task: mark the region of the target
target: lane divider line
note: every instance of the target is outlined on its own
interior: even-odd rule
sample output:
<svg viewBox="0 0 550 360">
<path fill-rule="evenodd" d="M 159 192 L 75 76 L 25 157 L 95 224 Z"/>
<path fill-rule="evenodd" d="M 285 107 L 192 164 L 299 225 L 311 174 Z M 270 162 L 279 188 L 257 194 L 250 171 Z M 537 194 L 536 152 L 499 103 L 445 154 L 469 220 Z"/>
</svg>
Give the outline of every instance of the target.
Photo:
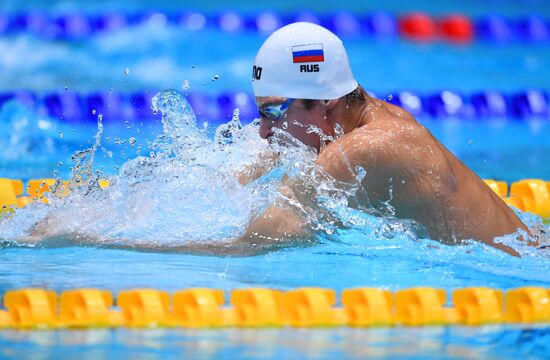
<svg viewBox="0 0 550 360">
<path fill-rule="evenodd" d="M 448 305 L 446 290 L 436 288 L 420 287 L 405 289 L 394 292 L 375 288 L 361 287 L 342 290 L 341 305 L 337 305 L 337 295 L 333 289 L 307 287 L 284 291 L 262 288 L 234 289 L 230 295 L 230 303 L 226 305 L 223 291 L 219 289 L 195 288 L 177 291 L 172 295 L 165 291 L 153 289 L 133 289 L 121 291 L 116 298 L 110 291 L 95 289 L 78 289 L 63 291 L 60 296 L 50 290 L 31 288 L 7 291 L 4 295 L 5 310 L 0 310 L 0 327 L 15 329 L 37 329 L 118 327 L 139 328 L 168 328 L 172 327 L 201 328 L 250 327 L 254 328 L 277 327 L 342 327 L 436 326 L 532 323 L 550 323 L 550 289 L 539 287 L 523 287 L 505 291 L 483 287 L 468 287 L 454 290 Z"/>
</svg>

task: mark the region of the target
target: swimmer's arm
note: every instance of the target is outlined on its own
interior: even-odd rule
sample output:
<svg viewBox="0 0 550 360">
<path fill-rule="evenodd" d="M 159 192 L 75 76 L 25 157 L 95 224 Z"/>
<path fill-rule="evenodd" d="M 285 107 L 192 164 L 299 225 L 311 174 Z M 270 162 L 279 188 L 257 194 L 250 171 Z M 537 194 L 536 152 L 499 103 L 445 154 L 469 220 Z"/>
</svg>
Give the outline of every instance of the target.
<svg viewBox="0 0 550 360">
<path fill-rule="evenodd" d="M 304 245 L 310 241 L 312 233 L 305 220 L 292 208 L 285 206 L 271 206 L 259 216 L 252 221 L 245 232 L 234 244 L 239 248 L 244 249 L 248 248 L 253 252 L 259 253 L 282 247 L 294 245 Z"/>
<path fill-rule="evenodd" d="M 305 208 L 315 207 L 316 197 L 316 189 L 311 188 L 311 184 L 303 184 L 299 177 L 290 178 L 284 177 L 281 192 L 286 200 L 268 208 L 263 214 L 252 221 L 245 233 L 236 243 L 240 246 L 254 248 L 258 250 L 291 245 L 303 245 L 313 241 L 313 231 L 306 218 Z M 342 182 L 342 185 L 357 183 L 356 174 L 354 170 L 356 165 L 367 167 L 365 163 L 360 162 L 356 152 L 334 146 L 329 146 L 327 151 L 323 152 L 316 161 L 317 165 L 322 168 L 335 179 Z"/>
<path fill-rule="evenodd" d="M 253 163 L 245 166 L 237 171 L 235 175 L 241 185 L 245 185 L 259 178 L 275 167 L 278 158 L 278 154 L 272 151 L 266 151 L 259 154 L 258 159 Z"/>
<path fill-rule="evenodd" d="M 56 231 L 57 227 L 55 223 L 61 220 L 54 216 L 49 216 L 32 228 L 31 234 L 16 240 L 20 244 L 47 247 L 60 247 L 72 245 L 145 251 L 173 253 L 177 252 L 198 255 L 211 255 L 222 256 L 226 255 L 239 256 L 256 255 L 280 248 L 296 244 L 298 239 L 302 244 L 308 240 L 311 234 L 305 222 L 296 210 L 285 204 L 278 204 L 278 206 L 273 205 L 252 221 L 243 235 L 236 239 L 218 242 L 212 241 L 198 241 L 190 239 L 181 245 L 173 245 L 165 239 L 147 242 L 137 242 L 132 239 L 105 237 L 97 234 L 81 232 L 70 232 Z"/>
<path fill-rule="evenodd" d="M 379 163 L 382 153 L 378 140 L 372 141 L 370 136 L 360 135 L 362 136 L 353 136 L 350 133 L 347 138 L 342 138 L 330 144 L 324 149 L 316 160 L 316 164 L 323 169 L 333 178 L 341 182 L 354 185 L 357 181 L 357 167 L 361 167 L 368 172 L 376 170 L 380 172 L 380 165 L 378 170 L 374 167 Z"/>
<path fill-rule="evenodd" d="M 158 245 L 147 244 L 132 246 L 132 248 L 149 251 L 170 252 L 181 252 L 190 254 L 207 255 L 220 255 L 244 256 L 255 255 L 265 253 L 276 249 L 293 245 L 304 245 L 309 242 L 312 233 L 304 220 L 295 210 L 288 206 L 282 204 L 278 206 L 273 205 L 265 210 L 262 214 L 251 221 L 243 235 L 236 239 L 222 242 L 204 241 L 189 241 L 182 245 L 173 247 L 168 247 L 162 244 Z"/>
<path fill-rule="evenodd" d="M 277 206 L 274 205 L 266 209 L 262 214 L 251 221 L 248 227 L 243 235 L 237 239 L 225 242 L 206 242 L 190 241 L 183 245 L 175 247 L 157 246 L 154 248 L 146 245 L 142 250 L 158 251 L 163 252 L 182 252 L 190 254 L 209 255 L 216 255 L 221 256 L 225 255 L 240 256 L 245 256 L 256 255 L 293 245 L 306 245 L 310 240 L 312 233 L 304 220 L 295 210 L 288 206 L 283 205 Z"/>
<path fill-rule="evenodd" d="M 316 208 L 316 189 L 311 187 L 313 185 L 303 183 L 299 177 L 288 178 L 284 177 L 281 192 L 286 199 L 279 204 L 269 207 L 263 214 L 252 221 L 245 233 L 236 243 L 244 247 L 248 246 L 259 250 L 281 246 L 298 245 L 304 245 L 312 241 L 314 233 L 306 218 L 305 208 Z M 368 164 L 363 161 L 366 157 L 362 157 L 355 151 L 356 147 L 349 149 L 345 146 L 331 146 L 331 143 L 317 159 L 316 164 L 325 170 L 328 175 L 341 182 L 342 187 L 357 182 L 355 170 L 355 166 L 361 166 L 367 168 Z M 316 175 L 323 176 L 321 173 Z"/>
</svg>

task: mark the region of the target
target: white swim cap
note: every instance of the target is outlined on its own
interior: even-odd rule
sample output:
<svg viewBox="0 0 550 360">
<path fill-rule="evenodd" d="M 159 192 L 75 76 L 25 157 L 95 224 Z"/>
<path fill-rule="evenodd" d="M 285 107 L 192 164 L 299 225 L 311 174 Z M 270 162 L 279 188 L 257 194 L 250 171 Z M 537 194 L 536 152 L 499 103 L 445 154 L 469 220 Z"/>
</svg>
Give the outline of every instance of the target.
<svg viewBox="0 0 550 360">
<path fill-rule="evenodd" d="M 346 51 L 341 40 L 334 34 L 323 27 L 312 23 L 302 22 L 296 22 L 283 27 L 274 32 L 263 44 L 258 52 L 254 62 L 252 83 L 255 96 L 277 96 L 290 98 L 320 100 L 328 100 L 340 98 L 356 89 L 358 85 L 353 76 Z"/>
</svg>

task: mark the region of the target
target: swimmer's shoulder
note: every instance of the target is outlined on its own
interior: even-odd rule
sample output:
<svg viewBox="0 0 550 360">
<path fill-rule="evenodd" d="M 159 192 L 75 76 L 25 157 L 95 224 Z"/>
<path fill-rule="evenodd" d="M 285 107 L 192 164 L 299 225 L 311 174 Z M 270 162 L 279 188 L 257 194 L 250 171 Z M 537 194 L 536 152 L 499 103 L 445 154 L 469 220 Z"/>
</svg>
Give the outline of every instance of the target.
<svg viewBox="0 0 550 360">
<path fill-rule="evenodd" d="M 382 129 L 386 131 L 393 130 L 406 129 L 409 134 L 417 133 L 417 135 L 421 135 L 427 131 L 425 127 L 419 123 L 415 117 L 408 111 L 403 108 L 379 99 L 371 98 L 369 103 L 364 109 L 361 115 L 362 117 L 361 122 L 365 128 L 371 130 Z M 394 133 L 399 134 L 399 132 Z"/>
<path fill-rule="evenodd" d="M 361 115 L 367 118 L 362 121 L 363 125 L 344 135 L 324 148 L 319 157 L 320 162 L 335 164 L 339 158 L 345 157 L 351 165 L 369 166 L 369 164 L 380 166 L 384 164 L 389 166 L 407 162 L 407 158 L 412 155 L 411 149 L 415 149 L 422 145 L 432 141 L 433 137 L 429 131 L 417 121 L 412 114 L 399 107 L 377 99 L 372 99 L 371 103 Z"/>
<path fill-rule="evenodd" d="M 390 145 L 396 137 L 396 135 L 376 127 L 363 126 L 355 129 L 349 133 L 329 144 L 320 152 L 317 163 L 323 167 L 334 177 L 339 180 L 349 182 L 355 178 L 354 169 L 358 166 L 367 170 L 382 167 L 390 164 L 393 160 L 395 148 Z"/>
<path fill-rule="evenodd" d="M 381 108 L 382 107 L 387 111 L 393 116 L 403 119 L 405 121 L 412 122 L 416 124 L 420 125 L 414 116 L 410 112 L 405 109 L 401 107 L 382 100 L 376 99 L 376 100 Z"/>
<path fill-rule="evenodd" d="M 387 153 L 392 154 L 399 153 L 401 157 L 407 155 L 403 152 L 422 145 L 433 141 L 433 135 L 425 127 L 420 124 L 412 117 L 410 119 L 404 119 L 400 117 L 390 116 L 390 117 L 371 122 L 364 125 L 347 134 L 347 138 L 343 142 L 351 143 L 357 150 L 370 152 L 375 154 L 382 155 Z"/>
</svg>

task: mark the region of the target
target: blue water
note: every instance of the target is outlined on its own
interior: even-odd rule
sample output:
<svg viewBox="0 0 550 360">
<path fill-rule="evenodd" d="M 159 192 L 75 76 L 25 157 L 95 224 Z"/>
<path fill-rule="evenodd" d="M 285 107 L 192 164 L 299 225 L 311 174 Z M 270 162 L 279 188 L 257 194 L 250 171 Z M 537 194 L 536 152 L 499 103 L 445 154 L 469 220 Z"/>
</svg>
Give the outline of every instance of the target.
<svg viewBox="0 0 550 360">
<path fill-rule="evenodd" d="M 173 88 L 180 89 L 185 79 L 190 83 L 189 91 L 202 91 L 214 93 L 224 90 L 250 91 L 250 70 L 256 51 L 267 36 L 253 32 L 225 33 L 210 27 L 198 32 L 187 32 L 174 25 L 159 27 L 145 24 L 74 41 L 47 40 L 28 34 L 7 35 L 0 38 L 0 50 L 4 54 L 0 59 L 0 65 L 4 70 L 0 75 L 3 90 L 25 89 L 41 92 L 67 89 L 85 92 L 101 89 L 114 89 L 120 91 Z M 467 46 L 454 45 L 438 41 L 426 44 L 408 42 L 399 37 L 386 41 L 349 37 L 344 39 L 355 77 L 365 88 L 376 93 L 384 94 L 399 90 L 411 90 L 423 92 L 450 90 L 469 93 L 481 90 L 496 90 L 511 92 L 526 89 L 548 89 L 550 47 L 546 45 L 509 43 L 500 45 L 477 42 Z M 219 81 L 212 81 L 213 75 L 219 75 Z M 125 69 L 130 69 L 129 75 L 125 75 Z M 136 45 L 135 38 L 141 39 Z"/>
<path fill-rule="evenodd" d="M 202 256 L 63 245 L 48 248 L 10 247 L 0 249 L 0 294 L 9 289 L 32 286 L 60 290 L 91 286 L 115 291 L 137 287 L 151 287 L 170 291 L 191 287 L 215 287 L 228 291 L 243 287 L 265 287 L 288 289 L 303 286 L 321 286 L 339 290 L 359 286 L 372 286 L 395 290 L 416 286 L 433 286 L 449 290 L 469 286 L 485 286 L 506 289 L 523 286 L 550 286 L 550 260 L 537 252 L 518 259 L 481 244 L 446 246 L 427 239 L 416 239 L 371 219 L 365 229 L 354 228 L 319 238 L 314 246 L 281 250 L 251 257 Z M 120 330 L 112 331 L 0 332 L 0 358 L 24 358 L 40 352 L 41 356 L 54 358 L 131 356 L 152 357 L 185 355 L 194 358 L 269 358 L 400 357 L 404 356 L 462 358 L 543 358 L 548 355 L 548 326 L 537 328 L 514 327 L 401 329 L 273 330 L 260 331 L 242 330 L 204 331 L 170 330 L 142 331 Z M 225 34 L 211 28 L 192 34 L 172 26 L 157 28 L 144 25 L 77 41 L 46 40 L 25 33 L 0 37 L 0 91 L 30 90 L 38 94 L 67 89 L 85 93 L 108 89 L 123 92 L 147 89 L 181 88 L 184 81 L 189 80 L 189 92 L 250 91 L 249 74 L 253 56 L 266 36 L 251 33 Z M 356 78 L 367 90 L 384 95 L 400 89 L 429 93 L 447 89 L 463 93 L 492 89 L 507 93 L 527 89 L 550 90 L 550 48 L 546 46 L 512 44 L 496 45 L 477 42 L 465 47 L 441 43 L 418 44 L 396 39 L 384 42 L 353 38 L 345 39 Z M 481 177 L 512 181 L 524 178 L 550 179 L 550 124 L 549 120 L 485 119 L 472 120 L 419 118 L 435 136 Z M 12 103 L 0 109 L 0 176 L 25 179 L 47 177 L 69 178 L 72 153 L 92 146 L 97 124 L 69 124 L 45 116 L 40 109 Z M 149 143 L 162 133 L 160 121 L 125 123 L 106 117 L 100 146 L 96 152 L 94 168 L 106 176 L 116 176 L 127 161 L 149 152 Z M 535 13 L 549 17 L 550 11 L 545 1 L 469 1 L 423 4 L 396 2 L 375 5 L 352 2 L 340 5 L 355 11 L 387 10 L 395 14 L 421 9 L 438 16 L 456 10 L 474 17 L 498 10 L 503 15 L 520 16 Z M 90 1 L 75 3 L 59 1 L 48 4 L 53 14 L 83 7 L 92 13 L 104 10 L 106 5 Z M 128 11 L 151 9 L 153 5 L 143 2 L 107 5 L 109 9 Z M 5 10 L 10 12 L 46 6 L 33 0 L 24 4 L 6 1 Z M 216 218 L 209 222 L 198 216 L 208 210 L 197 205 L 191 219 L 207 228 L 216 228 Z M 302 9 L 304 3 L 275 2 L 270 9 L 292 12 Z M 222 7 L 191 2 L 194 9 L 212 11 L 234 8 L 235 4 Z M 178 4 L 162 1 L 154 3 L 161 10 L 177 10 Z M 321 12 L 334 11 L 333 5 L 316 2 L 314 8 Z M 245 11 L 255 12 L 268 7 L 248 4 Z M 217 124 L 210 124 L 207 131 L 212 138 Z M 165 204 L 177 214 L 177 204 Z M 133 136 L 137 141 L 132 147 L 128 142 Z M 99 219 L 109 221 L 108 211 Z"/>
<path fill-rule="evenodd" d="M 447 14 L 457 12 L 472 16 L 481 16 L 493 13 L 514 17 L 536 14 L 546 16 L 550 15 L 550 8 L 545 0 L 508 0 L 504 2 L 497 0 L 478 1 L 474 0 L 449 0 L 444 2 L 420 0 L 383 2 L 376 1 L 364 3 L 348 0 L 340 1 L 336 4 L 311 0 L 305 0 L 298 3 L 291 0 L 269 1 L 270 2 L 226 1 L 222 0 L 210 3 L 205 3 L 199 0 L 187 0 L 184 5 L 170 0 L 159 0 L 152 3 L 147 0 L 132 1 L 128 0 L 106 3 L 99 3 L 92 0 L 84 0 L 77 2 L 66 0 L 53 0 L 46 4 L 39 0 L 30 0 L 23 3 L 13 0 L 7 0 L 2 3 L 6 12 L 14 12 L 26 9 L 39 9 L 51 11 L 52 13 L 85 11 L 95 13 L 103 11 L 119 11 L 128 12 L 158 9 L 164 11 L 178 11 L 183 8 L 215 12 L 233 10 L 245 13 L 253 13 L 270 10 L 280 13 L 303 11 L 313 11 L 321 13 L 332 13 L 339 10 L 346 10 L 361 14 L 367 12 L 384 10 L 391 13 L 400 14 L 415 11 L 423 11 L 434 15 Z"/>
<path fill-rule="evenodd" d="M 82 358 L 84 353 L 89 358 L 115 358 L 178 359 L 182 358 L 201 359 L 256 359 L 260 358 L 295 359 L 349 359 L 379 358 L 388 359 L 512 359 L 520 357 L 531 359 L 547 357 L 549 334 L 548 328 L 531 326 L 525 328 L 511 327 L 504 328 L 494 327 L 471 328 L 465 327 L 443 328 L 377 329 L 287 329 L 283 330 L 271 329 L 253 330 L 249 329 L 207 330 L 103 330 L 43 332 L 18 332 L 0 331 L 1 356 L 5 358 L 52 358 Z"/>
</svg>

